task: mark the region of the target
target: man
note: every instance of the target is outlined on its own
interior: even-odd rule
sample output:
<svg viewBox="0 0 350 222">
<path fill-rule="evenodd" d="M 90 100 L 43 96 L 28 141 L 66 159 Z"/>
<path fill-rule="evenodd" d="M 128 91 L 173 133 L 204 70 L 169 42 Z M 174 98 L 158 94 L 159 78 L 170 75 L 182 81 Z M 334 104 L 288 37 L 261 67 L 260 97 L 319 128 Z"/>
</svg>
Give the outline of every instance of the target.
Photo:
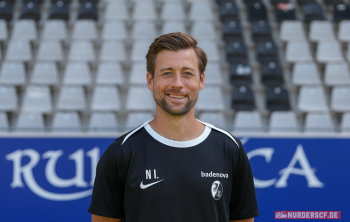
<svg viewBox="0 0 350 222">
<path fill-rule="evenodd" d="M 148 88 L 152 91 L 156 105 L 156 115 L 154 119 L 143 124 L 134 130 L 116 139 L 108 148 L 101 158 L 98 165 L 90 210 L 93 222 L 115 221 L 138 222 L 203 222 L 254 221 L 254 217 L 259 215 L 251 169 L 244 149 L 240 141 L 227 132 L 209 124 L 201 122 L 195 119 L 195 105 L 200 90 L 204 88 L 205 77 L 206 55 L 202 49 L 196 46 L 197 42 L 191 36 L 181 33 L 171 33 L 159 37 L 151 44 L 147 56 L 147 80 Z"/>
</svg>

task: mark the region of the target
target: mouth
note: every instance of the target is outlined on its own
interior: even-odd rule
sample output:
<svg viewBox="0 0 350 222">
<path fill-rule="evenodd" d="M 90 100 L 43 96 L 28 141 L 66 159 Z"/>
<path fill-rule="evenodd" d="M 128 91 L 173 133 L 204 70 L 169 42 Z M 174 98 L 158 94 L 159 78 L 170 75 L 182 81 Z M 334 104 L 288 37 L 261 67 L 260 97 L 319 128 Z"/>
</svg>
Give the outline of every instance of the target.
<svg viewBox="0 0 350 222">
<path fill-rule="evenodd" d="M 167 96 L 173 99 L 180 100 L 185 98 L 186 97 L 188 96 L 175 95 L 169 94 L 167 94 Z"/>
</svg>

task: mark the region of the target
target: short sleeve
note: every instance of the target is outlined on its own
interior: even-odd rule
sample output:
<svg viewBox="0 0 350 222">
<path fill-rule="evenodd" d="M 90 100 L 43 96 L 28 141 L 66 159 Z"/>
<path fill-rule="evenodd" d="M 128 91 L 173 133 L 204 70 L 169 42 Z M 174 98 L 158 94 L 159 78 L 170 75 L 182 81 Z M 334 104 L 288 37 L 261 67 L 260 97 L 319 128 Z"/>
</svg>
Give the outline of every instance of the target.
<svg viewBox="0 0 350 222">
<path fill-rule="evenodd" d="M 250 164 L 246 153 L 241 143 L 239 141 L 239 148 L 237 152 L 234 152 L 238 155 L 233 159 L 236 161 L 234 169 L 235 170 L 233 180 L 232 192 L 230 206 L 230 220 L 240 220 L 247 219 L 259 216 L 259 214 L 254 184 L 252 172 Z"/>
<path fill-rule="evenodd" d="M 96 171 L 96 176 L 95 180 L 94 185 L 91 204 L 88 211 L 92 214 L 112 218 L 122 218 L 123 212 L 124 184 L 125 185 L 126 172 L 122 148 L 119 142 L 116 139 L 107 149 L 99 161 Z"/>
</svg>

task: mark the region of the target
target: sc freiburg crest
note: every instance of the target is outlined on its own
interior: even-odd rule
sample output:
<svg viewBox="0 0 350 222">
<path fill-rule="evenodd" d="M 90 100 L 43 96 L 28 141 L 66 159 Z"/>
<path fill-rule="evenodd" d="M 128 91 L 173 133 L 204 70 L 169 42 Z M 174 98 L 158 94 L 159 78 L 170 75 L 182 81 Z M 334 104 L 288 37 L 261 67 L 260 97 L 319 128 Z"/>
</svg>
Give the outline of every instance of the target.
<svg viewBox="0 0 350 222">
<path fill-rule="evenodd" d="M 221 182 L 217 180 L 215 181 L 214 181 L 211 187 L 211 191 L 212 195 L 215 200 L 219 200 L 223 194 L 223 186 Z"/>
</svg>

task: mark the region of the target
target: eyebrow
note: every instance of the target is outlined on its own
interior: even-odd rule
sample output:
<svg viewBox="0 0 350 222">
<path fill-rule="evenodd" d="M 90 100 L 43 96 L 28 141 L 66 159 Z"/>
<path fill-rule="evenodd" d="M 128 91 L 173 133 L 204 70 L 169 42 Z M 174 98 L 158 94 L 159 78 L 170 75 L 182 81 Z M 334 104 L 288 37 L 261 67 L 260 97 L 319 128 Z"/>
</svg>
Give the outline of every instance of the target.
<svg viewBox="0 0 350 222">
<path fill-rule="evenodd" d="M 160 70 L 161 72 L 167 70 L 174 70 L 174 68 L 170 67 L 166 67 L 168 68 L 163 68 Z M 196 71 L 192 68 L 188 67 L 183 67 L 182 70 L 188 70 L 186 69 L 194 71 Z"/>
</svg>

